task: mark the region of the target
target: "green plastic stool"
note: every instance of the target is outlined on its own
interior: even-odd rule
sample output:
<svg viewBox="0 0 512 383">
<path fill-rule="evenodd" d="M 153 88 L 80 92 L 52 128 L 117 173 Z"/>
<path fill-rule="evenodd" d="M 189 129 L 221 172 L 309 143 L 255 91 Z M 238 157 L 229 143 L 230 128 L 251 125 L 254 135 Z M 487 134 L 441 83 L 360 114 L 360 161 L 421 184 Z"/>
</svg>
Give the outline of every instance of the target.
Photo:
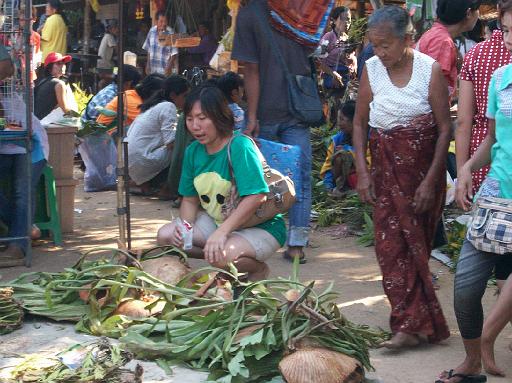
<svg viewBox="0 0 512 383">
<path fill-rule="evenodd" d="M 56 185 L 52 167 L 47 164 L 42 171 L 41 179 L 38 185 L 36 196 L 36 208 L 35 223 L 41 231 L 46 230 L 52 233 L 53 242 L 57 245 L 62 245 L 62 235 L 60 219 L 58 212 L 56 193 Z"/>
</svg>

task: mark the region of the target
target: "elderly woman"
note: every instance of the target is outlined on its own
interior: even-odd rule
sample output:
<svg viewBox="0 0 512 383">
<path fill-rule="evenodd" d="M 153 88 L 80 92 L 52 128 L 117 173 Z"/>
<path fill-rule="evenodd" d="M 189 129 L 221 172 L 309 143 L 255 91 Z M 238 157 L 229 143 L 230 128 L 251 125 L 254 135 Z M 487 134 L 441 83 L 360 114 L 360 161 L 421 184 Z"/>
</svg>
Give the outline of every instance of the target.
<svg viewBox="0 0 512 383">
<path fill-rule="evenodd" d="M 480 374 L 482 367 L 482 361 L 487 372 L 494 375 L 504 375 L 503 371 L 495 364 L 493 346 L 497 335 L 511 319 L 511 277 L 509 276 L 501 295 L 491 313 L 483 324 L 483 309 L 481 301 L 494 268 L 499 272 L 499 263 L 503 257 L 510 257 L 510 254 L 500 255 L 480 250 L 466 239 L 462 247 L 455 276 L 454 293 L 455 311 L 466 354 L 465 360 L 453 370 L 442 373 L 438 382 L 442 383 L 477 382 L 486 382 L 486 377 Z M 490 81 L 486 116 L 489 120 L 489 130 L 485 139 L 472 157 L 460 168 L 456 192 L 456 199 L 459 206 L 467 211 L 472 207 L 473 195 L 472 172 L 490 164 L 490 169 L 478 192 L 477 197 L 496 197 L 508 200 L 508 206 L 512 205 L 512 177 L 510 172 L 512 153 L 512 136 L 510 130 L 512 119 L 510 106 L 512 75 L 512 64 L 496 69 Z M 504 45 L 508 51 L 512 51 L 512 0 L 499 1 L 499 13 L 503 34 Z"/>
<path fill-rule="evenodd" d="M 265 194 L 269 190 L 264 178 L 262 165 L 252 141 L 242 134 L 233 135 L 234 119 L 225 97 L 219 89 L 210 86 L 196 89 L 187 96 L 184 110 L 187 128 L 196 141 L 189 145 L 185 153 L 179 191 L 183 198 L 180 209 L 180 219 L 185 220 L 193 225 L 193 248 L 188 250 L 190 255 L 202 257 L 214 266 L 224 268 L 230 263 L 234 264 L 241 273 L 248 273 L 249 280 L 257 280 L 267 277 L 269 270 L 266 262 L 286 241 L 286 228 L 283 218 L 279 215 L 254 227 L 242 228 L 244 224 L 265 199 Z M 177 220 L 160 228 L 157 241 L 161 245 L 172 245 L 182 247 L 184 243 L 184 234 Z M 237 206 L 226 219 L 222 213 L 222 207 L 230 192 L 234 180 L 241 199 Z M 233 159 L 232 172 L 228 164 L 228 149 Z"/>
<path fill-rule="evenodd" d="M 369 20 L 369 37 L 376 55 L 367 61 L 363 73 L 357 102 L 353 136 L 358 183 L 357 187 L 361 200 L 375 205 L 374 214 L 376 253 L 383 276 L 383 286 L 391 305 L 390 327 L 393 333 L 392 339 L 382 345 L 389 348 L 399 348 L 418 345 L 425 340 L 434 343 L 449 337 L 449 331 L 435 293 L 428 265 L 434 232 L 442 210 L 446 176 L 445 163 L 450 134 L 450 121 L 448 105 L 448 89 L 440 67 L 433 59 L 411 48 L 413 29 L 408 12 L 396 6 L 387 6 L 376 11 Z M 365 157 L 369 128 L 372 170 L 370 174 Z"/>
</svg>

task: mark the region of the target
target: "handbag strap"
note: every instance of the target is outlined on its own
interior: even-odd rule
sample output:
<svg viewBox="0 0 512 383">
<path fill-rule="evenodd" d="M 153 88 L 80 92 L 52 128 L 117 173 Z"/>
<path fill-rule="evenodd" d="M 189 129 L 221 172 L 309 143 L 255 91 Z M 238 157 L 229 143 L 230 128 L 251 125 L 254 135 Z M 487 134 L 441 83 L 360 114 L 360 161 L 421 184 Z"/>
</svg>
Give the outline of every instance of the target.
<svg viewBox="0 0 512 383">
<path fill-rule="evenodd" d="M 259 159 L 262 166 L 264 177 L 269 178 L 271 177 L 271 169 L 253 138 L 247 135 L 243 134 L 241 136 L 248 138 L 253 144 L 257 155 Z M 232 183 L 236 185 L 236 181 L 234 173 L 231 155 L 231 147 L 232 143 L 236 136 L 232 136 L 229 141 L 227 145 L 228 166 L 230 174 L 232 179 Z"/>
</svg>

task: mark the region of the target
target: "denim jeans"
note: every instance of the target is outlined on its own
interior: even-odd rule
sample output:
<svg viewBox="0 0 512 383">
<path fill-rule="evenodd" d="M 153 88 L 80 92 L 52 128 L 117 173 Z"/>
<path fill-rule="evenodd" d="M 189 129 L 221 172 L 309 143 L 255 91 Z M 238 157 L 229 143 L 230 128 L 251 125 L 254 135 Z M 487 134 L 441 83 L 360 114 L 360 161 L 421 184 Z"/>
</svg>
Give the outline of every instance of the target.
<svg viewBox="0 0 512 383">
<path fill-rule="evenodd" d="M 289 219 L 288 246 L 306 246 L 308 242 L 310 223 L 310 218 L 312 198 L 311 173 L 312 161 L 312 156 L 309 127 L 301 123 L 292 121 L 284 123 L 261 125 L 259 136 L 264 139 L 275 141 L 290 145 L 295 145 L 301 147 L 301 154 L 300 175 L 302 182 L 301 190 L 296 190 L 296 202 L 289 212 Z"/>
<path fill-rule="evenodd" d="M 464 240 L 457 266 L 455 278 L 454 297 L 454 306 L 458 324 L 461 334 L 464 339 L 476 339 L 481 336 L 483 325 L 483 309 L 481 301 L 486 289 L 488 280 L 492 275 L 495 266 L 499 267 L 500 258 L 512 255 L 498 255 L 481 251 L 475 248 L 468 240 Z"/>
<path fill-rule="evenodd" d="M 27 236 L 34 217 L 36 188 L 43 169 L 46 163 L 46 159 L 32 164 L 31 185 L 32 198 L 31 199 L 32 214 L 30 226 L 27 219 L 29 190 L 28 186 L 27 163 L 26 154 L 16 154 L 8 155 L 0 154 L 0 180 L 11 179 L 11 191 L 10 196 L 6 196 L 0 189 L 0 218 L 9 228 L 8 237 L 22 237 Z M 28 239 L 11 241 L 12 244 L 16 244 L 26 251 L 28 244 Z"/>
</svg>

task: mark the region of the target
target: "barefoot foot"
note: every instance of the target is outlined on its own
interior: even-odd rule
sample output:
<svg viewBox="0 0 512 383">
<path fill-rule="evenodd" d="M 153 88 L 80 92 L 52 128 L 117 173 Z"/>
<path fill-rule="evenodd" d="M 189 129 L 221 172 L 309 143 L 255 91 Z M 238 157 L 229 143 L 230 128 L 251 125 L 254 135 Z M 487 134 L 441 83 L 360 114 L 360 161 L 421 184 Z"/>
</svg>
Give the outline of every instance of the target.
<svg viewBox="0 0 512 383">
<path fill-rule="evenodd" d="M 398 332 L 389 340 L 382 343 L 378 346 L 390 349 L 400 349 L 418 346 L 421 342 L 419 336 L 414 334 L 409 334 L 401 332 Z"/>
<path fill-rule="evenodd" d="M 482 338 L 481 345 L 481 354 L 483 366 L 484 370 L 488 373 L 492 375 L 499 376 L 505 376 L 505 372 L 496 365 L 494 353 L 494 342 L 487 341 Z"/>
</svg>

